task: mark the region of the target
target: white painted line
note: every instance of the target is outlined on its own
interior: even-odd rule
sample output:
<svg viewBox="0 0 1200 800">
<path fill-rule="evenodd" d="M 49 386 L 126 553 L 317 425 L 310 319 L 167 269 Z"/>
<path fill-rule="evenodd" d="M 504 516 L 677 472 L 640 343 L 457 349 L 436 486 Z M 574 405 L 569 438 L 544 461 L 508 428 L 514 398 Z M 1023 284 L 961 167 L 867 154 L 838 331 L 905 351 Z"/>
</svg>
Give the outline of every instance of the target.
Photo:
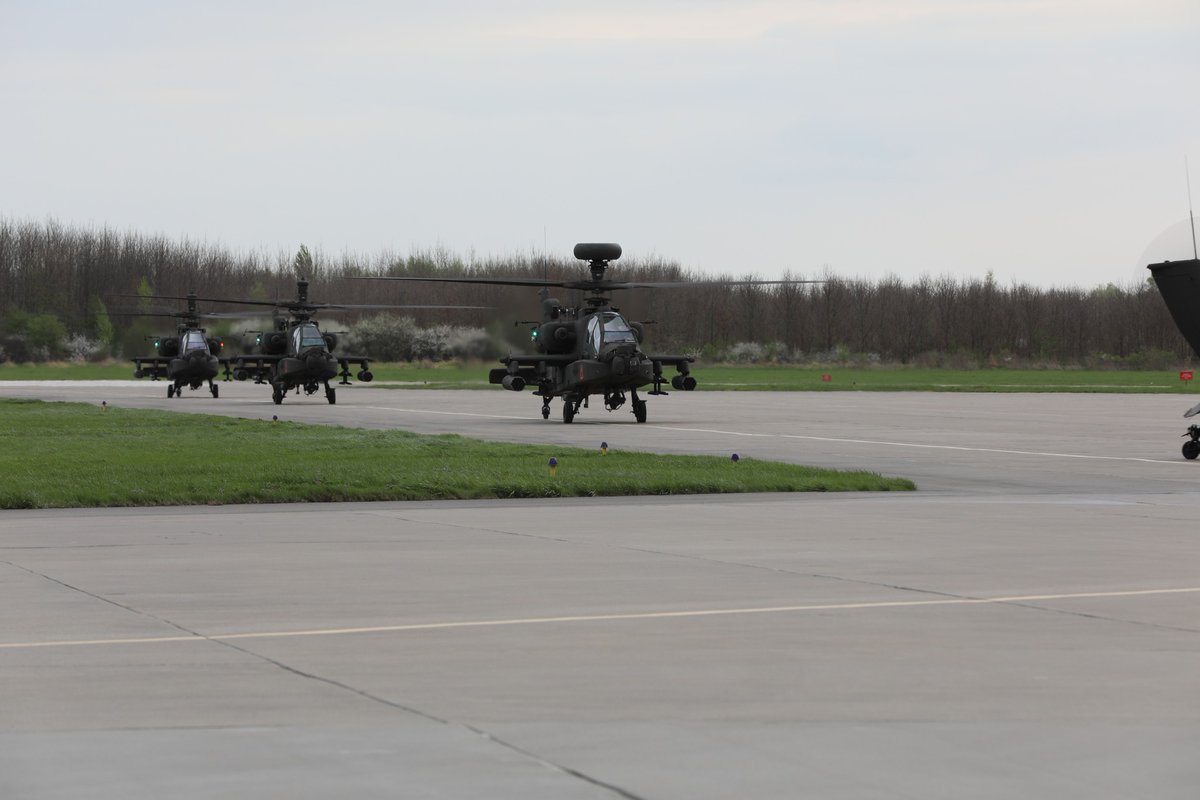
<svg viewBox="0 0 1200 800">
<path fill-rule="evenodd" d="M 372 410 L 416 414 L 427 414 L 449 416 L 456 416 L 511 420 L 531 420 L 533 417 L 524 417 L 465 412 L 442 411 L 422 409 L 413 409 L 394 407 L 356 406 L 361 409 Z"/>
<path fill-rule="evenodd" d="M 423 623 L 382 626 L 259 632 L 210 635 L 183 635 L 156 637 L 0 643 L 0 649 L 24 649 L 49 647 L 146 644 L 346 635 L 369 633 L 383 633 L 565 623 L 707 617 L 737 615 L 790 613 L 794 612 L 979 605 L 1078 599 L 1129 597 L 1200 593 L 1200 587 L 1009 596 L 985 598 L 946 598 L 919 600 L 800 605 L 765 607 L 629 613 Z"/>
<path fill-rule="evenodd" d="M 703 429 L 650 425 L 645 427 L 678 432 L 704 433 L 744 437 L 752 437 L 817 441 L 926 449 L 1020 455 L 1074 459 L 1122 461 L 1159 464 L 1186 465 L 1186 461 L 1152 459 L 1144 458 L 1046 452 L 917 443 L 813 436 L 792 434 L 739 432 L 716 429 Z"/>
<path fill-rule="evenodd" d="M 712 434 L 748 438 L 762 438 L 785 439 L 924 449 L 1002 454 L 1071 459 L 1113 461 L 1188 466 L 1186 461 L 1098 455 L 1064 453 L 961 446 L 815 436 L 792 434 L 743 432 L 719 429 L 708 429 L 655 425 L 646 425 L 641 428 L 676 432 Z M 448 411 L 365 406 L 364 409 L 391 412 L 513 420 L 527 420 L 531 417 Z"/>
</svg>

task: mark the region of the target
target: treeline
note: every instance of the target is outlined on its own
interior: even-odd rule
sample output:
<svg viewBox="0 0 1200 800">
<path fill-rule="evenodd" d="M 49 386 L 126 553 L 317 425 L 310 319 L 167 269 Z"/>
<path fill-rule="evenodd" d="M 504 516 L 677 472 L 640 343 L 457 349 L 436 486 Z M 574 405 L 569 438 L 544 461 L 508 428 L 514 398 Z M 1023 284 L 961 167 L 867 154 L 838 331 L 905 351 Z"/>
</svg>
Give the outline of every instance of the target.
<svg viewBox="0 0 1200 800">
<path fill-rule="evenodd" d="M 915 281 L 854 279 L 830 272 L 786 277 L 822 282 L 776 286 L 713 286 L 705 281 L 755 278 L 754 273 L 705 277 L 665 259 L 621 259 L 607 277 L 625 281 L 678 281 L 695 284 L 684 289 L 647 289 L 616 292 L 613 303 L 633 319 L 656 322 L 647 328 L 648 344 L 654 351 L 692 352 L 708 359 L 803 361 L 877 360 L 892 363 L 950 364 L 1117 365 L 1167 367 L 1193 357 L 1150 282 L 1122 286 L 1041 288 L 1023 284 L 1001 285 L 989 275 L 923 277 Z M 86 338 L 113 355 L 141 352 L 143 335 L 152 323 L 117 313 L 145 302 L 119 295 L 186 295 L 272 300 L 295 297 L 297 277 L 309 279 L 312 302 L 359 304 L 441 304 L 491 306 L 493 311 L 431 310 L 394 312 L 415 318 L 417 325 L 485 328 L 500 347 L 523 347 L 527 329 L 512 322 L 537 317 L 536 289 L 457 284 L 393 283 L 352 280 L 371 275 L 422 277 L 540 277 L 575 280 L 586 276 L 585 265 L 570 258 L 534 253 L 487 259 L 436 249 L 402 255 L 391 253 L 326 255 L 320 252 L 236 252 L 216 244 L 46 222 L 0 221 L 0 336 L 9 336 L 9 357 L 14 359 L 13 336 L 28 344 L 31 332 L 41 348 L 57 331 L 66 340 Z M 579 302 L 577 291 L 551 290 L 565 305 Z M 210 303 L 204 310 L 234 310 Z"/>
</svg>

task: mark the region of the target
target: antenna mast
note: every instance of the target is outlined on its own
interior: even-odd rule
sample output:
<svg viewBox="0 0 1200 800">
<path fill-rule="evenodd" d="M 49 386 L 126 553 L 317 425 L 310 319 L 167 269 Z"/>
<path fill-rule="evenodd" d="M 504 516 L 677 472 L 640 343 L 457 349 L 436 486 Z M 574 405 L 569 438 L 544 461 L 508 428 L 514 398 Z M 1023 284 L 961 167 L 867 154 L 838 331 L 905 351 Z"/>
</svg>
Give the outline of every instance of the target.
<svg viewBox="0 0 1200 800">
<path fill-rule="evenodd" d="M 1195 226 L 1195 219 L 1192 204 L 1192 197 L 1190 185 L 1190 169 L 1187 156 L 1185 154 L 1185 175 L 1187 184 L 1189 203 L 1189 219 L 1193 241 L 1194 259 L 1200 260 L 1200 254 L 1197 250 L 1197 242 Z"/>
</svg>

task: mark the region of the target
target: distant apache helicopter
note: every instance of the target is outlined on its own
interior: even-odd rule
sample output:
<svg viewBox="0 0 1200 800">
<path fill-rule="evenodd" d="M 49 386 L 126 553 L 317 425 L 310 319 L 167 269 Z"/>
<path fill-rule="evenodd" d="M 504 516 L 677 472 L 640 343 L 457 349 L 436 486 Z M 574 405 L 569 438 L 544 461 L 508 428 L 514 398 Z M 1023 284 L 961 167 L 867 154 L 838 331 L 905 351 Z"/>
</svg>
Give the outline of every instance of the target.
<svg viewBox="0 0 1200 800">
<path fill-rule="evenodd" d="M 233 378 L 240 381 L 253 378 L 255 383 L 271 383 L 274 404 L 281 404 L 288 391 L 301 389 L 310 396 L 323 386 L 328 404 L 336 404 L 336 391 L 328 382 L 335 377 L 340 377 L 340 385 L 350 385 L 350 363 L 356 364 L 360 368 L 355 377 L 364 383 L 373 380 L 368 356 L 335 356 L 332 351 L 338 346 L 335 333 L 323 333 L 312 318 L 320 310 L 334 310 L 484 308 L 475 307 L 432 305 L 361 305 L 313 303 L 308 300 L 308 281 L 300 278 L 297 282 L 297 296 L 295 300 L 271 301 L 219 298 L 199 298 L 207 302 L 262 306 L 273 308 L 273 330 L 257 332 L 255 347 L 257 353 L 231 357 Z M 227 318 L 245 318 L 259 315 L 248 312 L 220 314 Z"/>
<path fill-rule="evenodd" d="M 776 281 L 616 282 L 603 278 L 611 262 L 620 258 L 623 249 L 617 243 L 581 243 L 574 245 L 574 257 L 589 262 L 590 279 L 559 281 L 530 278 L 454 278 L 376 277 L 361 279 L 528 286 L 541 287 L 543 319 L 532 332 L 537 354 L 505 356 L 499 360 L 506 367 L 490 371 L 489 382 L 513 391 L 523 391 L 528 383 L 536 386 L 532 393 L 542 398 L 542 418 L 549 419 L 551 398 L 563 398 L 562 421 L 570 424 L 591 395 L 601 395 L 609 412 L 622 407 L 628 399 L 637 424 L 647 421 L 647 402 L 638 396 L 638 388 L 651 385 L 650 395 L 665 395 L 663 366 L 674 366 L 677 372 L 670 381 L 673 388 L 685 391 L 695 390 L 697 383 L 689 372 L 694 356 L 648 354 L 641 349 L 644 333 L 643 322 L 627 322 L 606 294 L 617 289 L 815 283 L 820 281 Z M 549 296 L 549 286 L 580 290 L 591 293 L 578 308 L 564 307 L 558 299 Z"/>
<path fill-rule="evenodd" d="M 221 339 L 207 338 L 205 329 L 200 327 L 200 319 L 221 318 L 222 314 L 198 313 L 196 296 L 193 292 L 185 296 L 168 298 L 188 301 L 186 311 L 153 311 L 114 312 L 131 316 L 147 316 L 170 317 L 177 319 L 177 330 L 174 336 L 154 337 L 155 356 L 131 358 L 135 365 L 134 376 L 139 379 L 148 377 L 155 381 L 165 377 L 171 381 L 167 389 L 167 398 L 180 396 L 185 385 L 196 391 L 206 382 L 214 399 L 219 396 L 219 388 L 213 381 L 224 366 L 226 379 L 230 379 L 229 360 L 221 356 L 225 344 Z M 124 297 L 143 297 L 140 295 L 117 295 Z"/>
</svg>

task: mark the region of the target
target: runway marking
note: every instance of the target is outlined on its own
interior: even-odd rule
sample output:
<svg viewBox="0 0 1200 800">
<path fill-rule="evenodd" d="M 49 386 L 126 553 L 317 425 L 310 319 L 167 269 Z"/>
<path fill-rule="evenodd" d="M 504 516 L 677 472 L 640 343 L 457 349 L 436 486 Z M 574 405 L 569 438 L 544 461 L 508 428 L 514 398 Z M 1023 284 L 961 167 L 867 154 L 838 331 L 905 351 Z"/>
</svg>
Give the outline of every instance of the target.
<svg viewBox="0 0 1200 800">
<path fill-rule="evenodd" d="M 689 433 L 702 433 L 749 438 L 786 439 L 925 449 L 1017 455 L 1087 460 L 1102 460 L 1156 464 L 1187 465 L 1187 461 L 1115 456 L 1065 453 L 918 443 L 815 436 L 795 434 L 743 432 L 718 429 L 707 429 L 657 425 L 645 425 L 643 429 L 650 429 Z M 464 412 L 365 406 L 369 410 L 510 420 L 527 420 L 529 417 Z"/>
<path fill-rule="evenodd" d="M 715 429 L 702 429 L 652 425 L 647 425 L 648 428 L 681 432 L 717 434 L 744 437 L 803 440 L 915 448 L 1050 457 L 1074 459 L 1123 461 L 1160 464 L 1187 465 L 1187 461 L 1153 459 L 1145 458 L 1017 450 L 917 443 L 814 436 L 793 434 L 740 432 Z"/>
<path fill-rule="evenodd" d="M 584 622 L 625 621 L 799 612 L 997 604 L 1057 600 L 1149 596 L 1200 593 L 1200 587 L 1008 596 L 985 598 L 944 598 L 925 600 L 863 602 L 681 611 L 668 611 L 484 620 L 473 620 L 380 626 L 221 634 L 207 636 L 199 635 L 0 643 L 0 649 L 25 649 L 55 647 L 148 644 L 323 636 L 334 636 L 371 633 L 384 633 Z"/>
<path fill-rule="evenodd" d="M 418 414 L 426 414 L 450 416 L 460 416 L 482 418 L 526 421 L 531 419 L 530 417 L 451 411 L 444 411 L 421 409 L 412 409 L 393 407 L 384 407 L 362 406 L 358 408 L 372 410 L 398 412 Z"/>
</svg>

